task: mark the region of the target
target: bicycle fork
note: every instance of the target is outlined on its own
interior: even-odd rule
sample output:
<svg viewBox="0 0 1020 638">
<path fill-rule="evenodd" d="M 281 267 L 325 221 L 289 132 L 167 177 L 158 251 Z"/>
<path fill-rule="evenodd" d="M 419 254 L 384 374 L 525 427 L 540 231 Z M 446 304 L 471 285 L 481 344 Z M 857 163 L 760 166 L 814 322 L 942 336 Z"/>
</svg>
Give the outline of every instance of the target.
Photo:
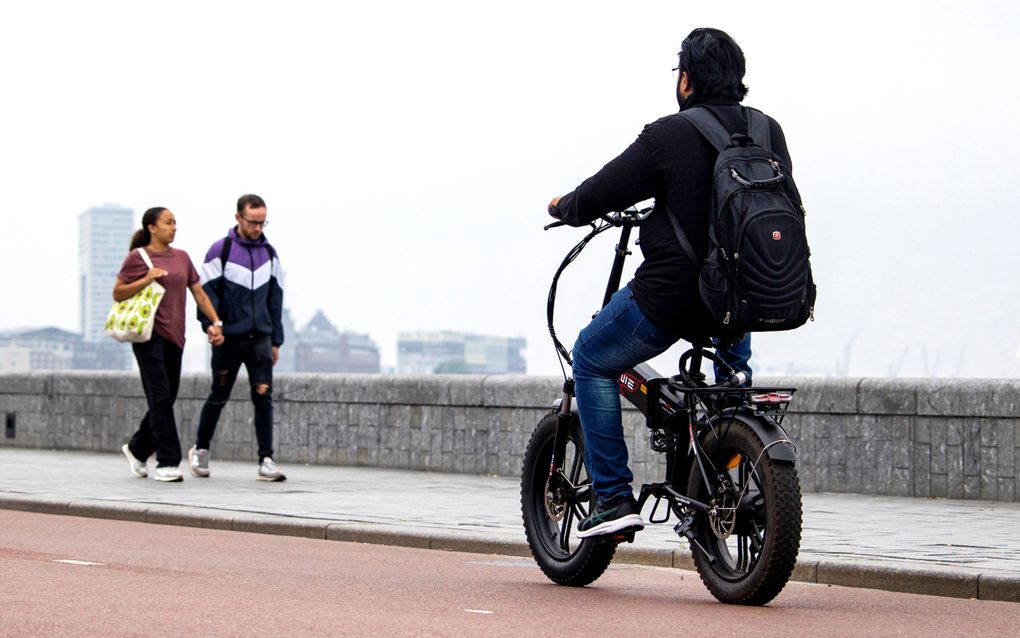
<svg viewBox="0 0 1020 638">
<path fill-rule="evenodd" d="M 563 396 L 557 416 L 557 426 L 554 441 L 553 453 L 550 465 L 548 480 L 551 481 L 556 473 L 562 468 L 564 462 L 569 434 L 571 419 L 571 410 L 574 393 L 574 379 L 566 379 L 563 386 Z"/>
</svg>

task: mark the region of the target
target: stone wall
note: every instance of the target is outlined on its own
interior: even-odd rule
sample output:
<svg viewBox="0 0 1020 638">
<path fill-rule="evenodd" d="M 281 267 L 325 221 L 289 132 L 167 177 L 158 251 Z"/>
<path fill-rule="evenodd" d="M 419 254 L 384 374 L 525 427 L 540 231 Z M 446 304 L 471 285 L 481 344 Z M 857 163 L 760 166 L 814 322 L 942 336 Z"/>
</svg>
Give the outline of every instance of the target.
<svg viewBox="0 0 1020 638">
<path fill-rule="evenodd" d="M 1016 501 L 1020 446 L 1020 380 L 983 380 L 801 379 L 759 379 L 761 385 L 790 385 L 800 388 L 785 424 L 797 447 L 803 491 L 818 491 Z M 475 376 L 328 375 L 284 374 L 274 380 L 276 460 L 281 463 L 316 463 L 517 476 L 530 432 L 558 397 L 562 381 L 553 377 Z M 138 377 L 128 373 L 53 373 L 0 374 L 0 418 L 4 418 L 0 446 L 116 452 L 146 411 Z M 255 460 L 256 450 L 247 382 L 242 376 L 223 414 L 213 447 L 214 459 Z M 647 432 L 638 412 L 626 409 L 624 420 L 637 481 L 661 480 L 662 458 L 647 448 Z M 184 375 L 176 408 L 183 448 L 190 447 L 210 380 L 204 375 Z"/>
</svg>

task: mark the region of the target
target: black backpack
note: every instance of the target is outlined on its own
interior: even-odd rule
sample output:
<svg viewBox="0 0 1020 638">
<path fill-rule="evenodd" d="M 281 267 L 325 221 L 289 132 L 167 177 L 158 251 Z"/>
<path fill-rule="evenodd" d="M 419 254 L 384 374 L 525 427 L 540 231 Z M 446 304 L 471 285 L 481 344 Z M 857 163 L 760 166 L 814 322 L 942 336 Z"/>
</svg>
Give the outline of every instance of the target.
<svg viewBox="0 0 1020 638">
<path fill-rule="evenodd" d="M 748 124 L 748 134 L 730 134 L 708 109 L 696 107 L 680 112 L 719 152 L 714 169 L 712 205 L 709 220 L 709 251 L 701 266 L 699 284 L 701 298 L 715 320 L 718 335 L 736 335 L 747 332 L 789 330 L 803 325 L 813 315 L 816 292 L 809 261 L 810 253 L 806 236 L 803 204 L 789 169 L 771 149 L 769 121 L 761 112 L 745 107 L 744 111 Z M 680 244 L 693 263 L 698 264 L 699 260 L 674 216 L 667 212 Z"/>
</svg>

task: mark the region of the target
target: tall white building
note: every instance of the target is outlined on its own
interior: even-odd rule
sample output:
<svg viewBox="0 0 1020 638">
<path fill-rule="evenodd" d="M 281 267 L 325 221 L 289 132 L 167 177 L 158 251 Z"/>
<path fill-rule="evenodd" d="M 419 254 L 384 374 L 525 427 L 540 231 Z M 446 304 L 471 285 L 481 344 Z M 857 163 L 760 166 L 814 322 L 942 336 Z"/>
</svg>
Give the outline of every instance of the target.
<svg viewBox="0 0 1020 638">
<path fill-rule="evenodd" d="M 129 244 L 135 225 L 133 210 L 114 204 L 106 204 L 86 209 L 79 217 L 79 249 L 80 331 L 85 341 L 97 341 L 110 339 L 104 333 L 104 326 L 112 301 L 112 292 L 116 276 L 124 259 L 128 252 Z"/>
</svg>

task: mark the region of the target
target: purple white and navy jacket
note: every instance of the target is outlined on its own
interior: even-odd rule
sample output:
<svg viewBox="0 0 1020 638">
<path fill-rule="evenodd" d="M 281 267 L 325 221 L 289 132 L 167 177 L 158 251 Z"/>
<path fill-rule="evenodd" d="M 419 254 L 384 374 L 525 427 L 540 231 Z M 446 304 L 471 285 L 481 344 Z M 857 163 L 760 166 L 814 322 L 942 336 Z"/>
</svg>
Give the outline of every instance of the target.
<svg viewBox="0 0 1020 638">
<path fill-rule="evenodd" d="M 271 335 L 272 346 L 281 346 L 284 340 L 282 321 L 283 298 L 282 273 L 277 253 L 262 235 L 257 241 L 249 240 L 238 234 L 235 227 L 227 232 L 231 240 L 230 252 L 224 263 L 221 259 L 225 239 L 221 239 L 212 244 L 205 257 L 200 273 L 200 281 L 223 323 L 223 334 L 227 336 L 262 334 Z M 208 329 L 210 321 L 199 311 L 198 316 L 204 330 Z"/>
</svg>

